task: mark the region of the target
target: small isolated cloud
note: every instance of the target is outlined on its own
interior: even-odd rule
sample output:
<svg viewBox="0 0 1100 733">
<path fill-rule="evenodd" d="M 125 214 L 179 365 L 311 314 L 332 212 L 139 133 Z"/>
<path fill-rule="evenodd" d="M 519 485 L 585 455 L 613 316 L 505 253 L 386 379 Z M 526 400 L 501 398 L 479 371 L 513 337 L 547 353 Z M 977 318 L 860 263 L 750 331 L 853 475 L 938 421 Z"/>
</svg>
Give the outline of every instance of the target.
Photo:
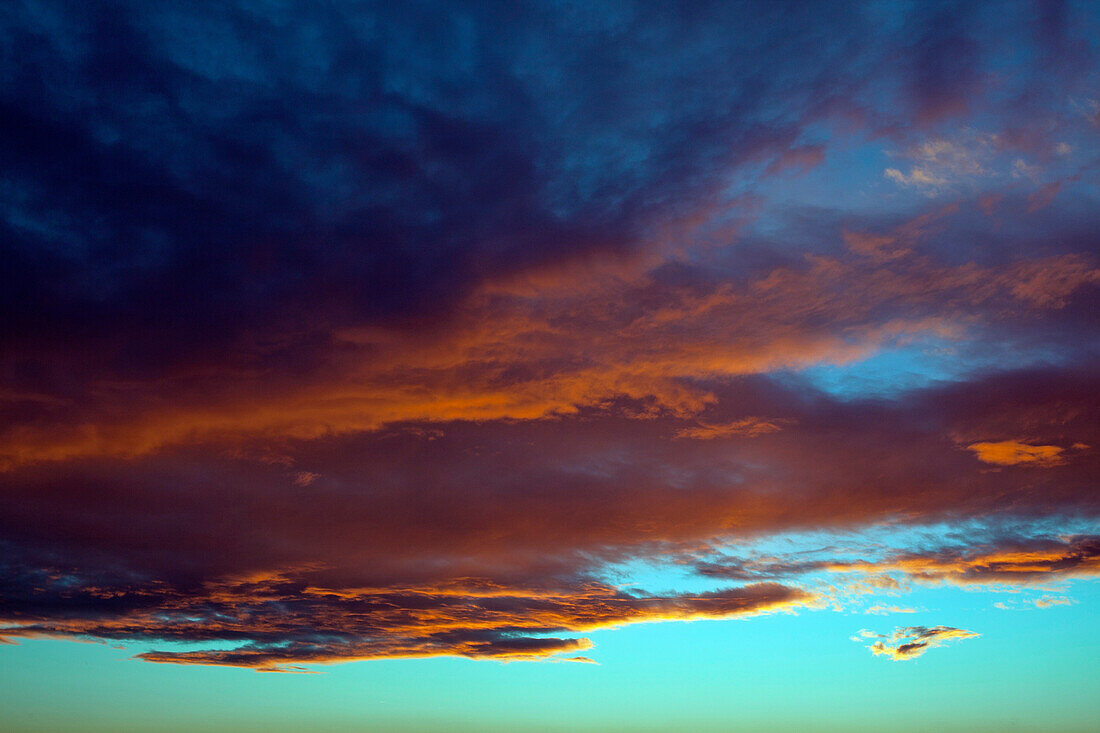
<svg viewBox="0 0 1100 733">
<path fill-rule="evenodd" d="M 1032 601 L 1033 605 L 1042 609 L 1049 608 L 1053 606 L 1064 605 L 1071 605 L 1075 602 L 1071 598 L 1063 596 L 1056 596 L 1046 595 Z"/>
<path fill-rule="evenodd" d="M 695 427 L 681 429 L 676 433 L 676 437 L 700 440 L 708 440 L 736 436 L 755 437 L 780 431 L 783 425 L 787 421 L 779 419 L 767 419 L 756 417 L 748 417 L 725 423 L 709 423 L 701 422 Z"/>
<path fill-rule="evenodd" d="M 1012 168 L 1011 176 L 1016 179 L 1023 178 L 1027 178 L 1033 181 L 1037 181 L 1042 173 L 1041 169 L 1037 166 L 1028 164 L 1022 158 L 1017 158 L 1014 162 Z"/>
<path fill-rule="evenodd" d="M 905 247 L 899 246 L 899 238 L 895 236 L 843 230 L 842 235 L 843 240 L 849 251 L 881 261 L 895 260 L 908 254 L 912 251 Z"/>
<path fill-rule="evenodd" d="M 1039 609 L 1045 609 L 1057 606 L 1065 606 L 1072 605 L 1076 603 L 1072 598 L 1066 596 L 1048 595 L 1044 595 L 1037 598 L 1027 599 L 1021 601 L 1008 603 L 1000 601 L 994 603 L 993 606 L 998 609 L 1005 610 L 1030 610 L 1029 607 L 1033 607 Z"/>
<path fill-rule="evenodd" d="M 929 140 L 906 151 L 903 156 L 914 162 L 907 174 L 897 168 L 885 168 L 884 175 L 901 186 L 918 188 L 931 197 L 937 195 L 942 188 L 959 179 L 976 176 L 986 173 L 984 162 L 988 160 L 993 140 L 991 136 L 971 136 L 972 139 L 955 142 L 943 139 Z"/>
<path fill-rule="evenodd" d="M 294 481 L 295 484 L 303 487 L 311 485 L 316 479 L 320 478 L 320 474 L 306 471 L 300 471 L 295 474 Z"/>
<path fill-rule="evenodd" d="M 947 181 L 946 177 L 941 176 L 926 168 L 920 167 L 913 167 L 909 174 L 904 174 L 901 170 L 894 168 L 885 169 L 884 174 L 888 178 L 903 186 L 916 186 L 933 187 L 945 185 Z"/>
<path fill-rule="evenodd" d="M 883 604 L 876 604 L 866 609 L 863 613 L 871 615 L 887 615 L 893 613 L 916 613 L 919 609 L 908 607 L 902 607 L 895 605 L 888 606 Z"/>
<path fill-rule="evenodd" d="M 590 657 L 584 656 L 576 656 L 572 657 L 567 657 L 564 661 L 570 662 L 574 662 L 588 664 L 598 665 L 600 664 Z"/>
<path fill-rule="evenodd" d="M 995 442 L 979 442 L 968 445 L 967 449 L 973 451 L 978 460 L 989 464 L 1002 466 L 1021 465 L 1041 466 L 1046 467 L 1059 465 L 1065 462 L 1061 455 L 1064 449 L 1058 446 L 1050 445 L 1033 445 L 1014 440 L 1006 440 Z"/>
<path fill-rule="evenodd" d="M 947 642 L 956 639 L 974 638 L 981 635 L 974 632 L 954 627 L 944 626 L 927 627 L 922 626 L 896 628 L 892 634 L 878 634 L 865 630 L 861 630 L 858 637 L 851 637 L 856 641 L 862 643 L 871 639 L 876 639 L 868 647 L 873 654 L 887 656 L 896 661 L 914 659 L 922 655 L 929 649 L 942 646 Z"/>
</svg>

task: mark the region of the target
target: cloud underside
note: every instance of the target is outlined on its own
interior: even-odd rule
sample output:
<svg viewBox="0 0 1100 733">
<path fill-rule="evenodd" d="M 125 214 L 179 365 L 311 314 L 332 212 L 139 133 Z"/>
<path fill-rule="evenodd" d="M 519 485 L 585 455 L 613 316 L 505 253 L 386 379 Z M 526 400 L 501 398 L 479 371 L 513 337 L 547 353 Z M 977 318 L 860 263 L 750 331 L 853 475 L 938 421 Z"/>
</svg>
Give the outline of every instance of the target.
<svg viewBox="0 0 1100 733">
<path fill-rule="evenodd" d="M 300 664 L 401 657 L 458 656 L 504 660 L 532 659 L 587 649 L 592 645 L 587 638 L 555 636 L 632 623 L 741 616 L 792 608 L 810 599 L 806 592 L 772 583 L 753 584 L 734 589 L 691 595 L 652 596 L 626 593 L 598 582 L 536 593 L 530 588 L 493 587 L 490 583 L 455 582 L 446 587 L 332 589 L 302 586 L 301 581 L 288 576 L 230 581 L 204 588 L 205 593 L 171 594 L 151 589 L 107 590 L 85 587 L 76 596 L 58 591 L 52 598 L 59 606 L 78 601 L 86 613 L 65 617 L 45 616 L 39 621 L 31 609 L 17 615 L 17 623 L 2 630 L 10 636 L 86 637 L 122 640 L 138 639 L 193 643 L 248 640 L 230 651 L 148 651 L 136 656 L 150 662 L 250 667 L 262 671 L 294 671 Z"/>
<path fill-rule="evenodd" d="M 232 666 L 282 672 L 307 671 L 303 665 L 386 658 L 457 656 L 506 661 L 543 659 L 590 649 L 585 632 L 629 624 L 742 617 L 765 613 L 821 608 L 838 602 L 835 594 L 802 582 L 805 573 L 828 568 L 833 582 L 850 592 L 896 594 L 906 582 L 980 584 L 996 589 L 1020 590 L 1071 578 L 1091 578 L 1100 575 L 1100 537 L 1081 536 L 1065 539 L 1006 539 L 964 552 L 956 549 L 846 565 L 826 562 L 781 565 L 747 561 L 723 569 L 727 578 L 780 577 L 784 582 L 759 581 L 707 593 L 659 595 L 625 590 L 598 581 L 560 576 L 555 583 L 536 587 L 532 581 L 508 585 L 486 578 L 456 578 L 413 586 L 355 587 L 334 568 L 304 567 L 282 572 L 229 577 L 190 588 L 104 576 L 97 578 L 68 574 L 57 568 L 10 576 L 4 581 L 2 637 L 7 644 L 20 637 L 84 638 L 195 645 L 230 643 L 231 649 L 145 651 L 136 658 L 157 663 Z M 899 628 L 890 636 L 864 631 L 855 640 L 868 643 L 872 652 L 898 660 L 913 659 L 949 640 L 976 637 L 974 632 L 939 626 Z M 1037 609 L 1072 604 L 1070 598 L 1044 595 L 1030 601 Z M 867 614 L 910 613 L 916 610 L 878 604 L 867 609 Z M 697 568 L 706 575 L 718 574 L 714 564 Z M 562 657 L 562 661 L 594 661 L 589 656 Z"/>
<path fill-rule="evenodd" d="M 945 583 L 963 586 L 995 585 L 1012 586 L 1027 586 L 1076 577 L 1094 577 L 1100 575 L 1100 535 L 1085 535 L 1054 537 L 1026 537 L 1007 535 L 984 541 L 977 536 L 968 544 L 892 554 L 888 553 L 875 560 L 842 561 L 837 559 L 797 560 L 741 558 L 737 559 L 712 556 L 695 564 L 697 572 L 711 577 L 744 580 L 788 578 L 811 572 L 848 573 L 882 578 L 884 574 L 927 583 Z"/>
<path fill-rule="evenodd" d="M 912 610 L 881 599 L 921 583 L 1038 590 L 1100 573 L 1100 358 L 1096 343 L 1100 297 L 1095 20 L 1088 8 L 999 9 L 791 4 L 778 17 L 771 3 L 557 8 L 496 4 L 289 6 L 277 12 L 231 2 L 196 10 L 120 1 L 110 14 L 49 0 L 15 7 L 0 19 L 0 197 L 0 642 L 40 636 L 141 643 L 143 661 L 293 671 L 344 660 L 432 656 L 600 661 L 585 633 L 626 624 L 725 618 L 834 607 L 867 597 L 871 613 Z M 877 638 L 878 652 L 900 660 L 974 633 L 949 627 L 907 627 Z M 622 568 L 647 563 L 711 584 L 709 593 L 647 592 Z M 887 538 L 786 556 L 773 550 L 795 535 L 859 536 L 874 529 Z M 1050 594 L 1029 603 L 1046 608 L 1072 602 Z"/>
</svg>

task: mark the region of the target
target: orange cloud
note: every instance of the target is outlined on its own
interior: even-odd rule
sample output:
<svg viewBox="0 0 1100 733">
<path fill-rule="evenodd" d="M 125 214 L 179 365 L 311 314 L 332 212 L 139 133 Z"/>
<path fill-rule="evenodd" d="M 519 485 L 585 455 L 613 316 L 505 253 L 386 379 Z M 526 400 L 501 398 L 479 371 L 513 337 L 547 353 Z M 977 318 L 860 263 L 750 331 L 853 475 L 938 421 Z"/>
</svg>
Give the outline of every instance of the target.
<svg viewBox="0 0 1100 733">
<path fill-rule="evenodd" d="M 967 449 L 973 451 L 978 459 L 983 462 L 999 466 L 1030 465 L 1044 467 L 1056 466 L 1064 463 L 1063 448 L 1058 446 L 1050 445 L 1033 445 L 1014 440 L 1006 440 L 997 442 L 979 442 L 968 445 Z"/>
<path fill-rule="evenodd" d="M 769 420 L 757 417 L 749 417 L 725 423 L 710 423 L 700 422 L 699 426 L 678 430 L 676 437 L 704 440 L 737 436 L 754 437 L 780 431 L 785 420 L 781 419 Z"/>
<path fill-rule="evenodd" d="M 962 584 L 1023 584 L 1044 582 L 1061 577 L 1088 576 L 1100 576 L 1100 538 L 1088 534 L 1059 540 L 1042 540 L 1024 541 L 986 548 L 903 554 L 878 562 L 829 563 L 827 569 L 840 572 L 901 572 L 916 580 Z"/>
<path fill-rule="evenodd" d="M 335 329 L 310 372 L 279 378 L 263 370 L 213 364 L 146 383 L 113 381 L 93 384 L 85 397 L 43 410 L 41 419 L 10 425 L 0 436 L 0 468 L 94 456 L 134 457 L 175 445 L 216 442 L 229 448 L 247 438 L 303 440 L 373 430 L 404 421 L 529 420 L 558 417 L 623 399 L 645 404 L 644 413 L 698 417 L 715 399 L 700 381 L 857 361 L 898 340 L 929 334 L 945 339 L 963 339 L 983 307 L 995 303 L 998 316 L 1062 307 L 1077 288 L 1100 279 L 1088 258 L 1069 254 L 984 269 L 973 264 L 945 266 L 909 251 L 957 207 L 951 205 L 914 219 L 884 236 L 846 234 L 851 244 L 897 242 L 870 248 L 878 257 L 808 256 L 803 262 L 777 266 L 745 282 L 667 282 L 657 275 L 669 257 L 595 260 L 583 275 L 553 269 L 535 285 L 487 283 L 463 300 L 445 327 L 416 331 L 372 327 Z"/>
<path fill-rule="evenodd" d="M 844 243 L 852 252 L 882 260 L 892 260 L 909 254 L 910 250 L 906 248 L 898 246 L 898 236 L 882 235 L 844 230 L 842 236 Z"/>
</svg>

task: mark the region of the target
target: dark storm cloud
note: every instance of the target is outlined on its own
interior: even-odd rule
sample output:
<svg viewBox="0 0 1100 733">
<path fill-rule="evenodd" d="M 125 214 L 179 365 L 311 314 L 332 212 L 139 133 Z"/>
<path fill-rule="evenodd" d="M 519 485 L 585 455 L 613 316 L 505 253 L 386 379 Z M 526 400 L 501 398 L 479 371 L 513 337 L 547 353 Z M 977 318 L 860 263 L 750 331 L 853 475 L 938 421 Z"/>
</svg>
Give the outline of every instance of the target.
<svg viewBox="0 0 1100 733">
<path fill-rule="evenodd" d="M 575 634 L 608 625 L 780 611 L 821 602 L 811 590 L 770 582 L 821 571 L 912 574 L 960 582 L 1013 582 L 1093 574 L 1094 535 L 972 541 L 953 550 L 910 548 L 867 564 L 757 558 L 737 565 L 713 554 L 713 546 L 797 532 L 968 520 L 1095 520 L 1098 431 L 1097 254 L 1094 16 L 1086 5 L 932 3 L 907 8 L 857 3 L 331 4 L 25 2 L 0 9 L 0 490 L 0 635 L 139 640 L 155 647 L 143 660 L 289 670 L 307 662 L 444 654 L 510 659 L 578 652 L 589 644 Z M 808 369 L 845 370 L 885 350 L 904 351 L 925 338 L 959 368 L 924 388 L 838 396 L 824 391 Z M 744 584 L 708 593 L 645 594 L 610 585 L 611 565 L 650 557 Z M 958 629 L 914 627 L 885 652 L 911 657 Z M 815 189 L 845 189 L 863 203 L 847 205 Z M 163 650 L 161 641 L 217 648 Z"/>
<path fill-rule="evenodd" d="M 261 437 L 309 439 L 331 433 L 355 433 L 399 422 L 547 418 L 612 403 L 633 404 L 635 412 L 668 412 L 702 421 L 679 432 L 682 437 L 779 430 L 783 424 L 749 412 L 736 424 L 718 425 L 703 412 L 717 398 L 707 382 L 751 374 L 843 364 L 916 339 L 933 338 L 959 354 L 960 360 L 1006 368 L 1017 353 L 1054 354 L 1067 364 L 1095 360 L 1090 305 L 1097 297 L 1100 274 L 1091 252 L 1055 251 L 1028 257 L 997 257 L 979 265 L 960 248 L 944 253 L 943 230 L 974 223 L 955 203 L 900 222 L 863 224 L 806 214 L 806 231 L 781 231 L 783 238 L 807 237 L 801 257 L 779 255 L 731 274 L 726 254 L 695 262 L 665 258 L 658 246 L 630 260 L 599 259 L 486 282 L 457 306 L 446 328 L 415 332 L 367 325 L 342 329 L 306 346 L 286 337 L 157 379 L 103 379 L 76 395 L 44 391 L 40 372 L 28 370 L 28 383 L 15 382 L 4 400 L 11 417 L 0 450 L 0 466 L 98 455 L 136 456 L 174 445 L 221 440 L 227 445 Z M 1044 246 L 1033 232 L 1018 239 L 1024 250 Z M 56 358 L 49 365 L 61 374 L 71 362 Z M 967 446 L 997 439 L 976 434 Z M 750 237 L 745 244 L 764 248 L 767 243 Z M 1072 374 L 1092 368 L 1066 366 Z"/>
<path fill-rule="evenodd" d="M 204 2 L 183 8 L 153 3 L 119 3 L 101 7 L 59 2 L 11 5 L 4 15 L 3 158 L 6 191 L 4 309 L 9 315 L 8 344 L 42 340 L 44 331 L 72 339 L 118 335 L 142 339 L 142 354 L 121 350 L 113 369 L 184 358 L 201 345 L 274 329 L 325 328 L 326 322 L 431 315 L 481 276 L 590 250 L 628 247 L 653 204 L 673 204 L 730 163 L 785 151 L 803 125 L 811 85 L 790 58 L 790 48 L 844 61 L 843 50 L 809 28 L 809 9 L 791 7 L 792 27 L 767 29 L 782 7 L 648 9 L 642 6 L 590 11 L 484 3 L 467 6 L 363 3 L 269 7 Z M 767 31 L 731 38 L 722 27 L 735 24 Z M 849 21 L 814 13 L 814 25 Z"/>
<path fill-rule="evenodd" d="M 880 111 L 879 87 L 912 94 L 918 118 L 940 119 L 980 96 L 980 24 L 966 4 L 916 9 L 913 16 L 887 16 L 853 4 L 615 4 L 593 8 L 505 3 L 285 5 L 111 3 L 109 10 L 76 2 L 12 3 L 1 17 L 4 52 L 0 94 L 5 198 L 3 307 L 8 319 L 6 346 L 33 343 L 47 351 L 61 339 L 96 343 L 88 367 L 119 373 L 195 358 L 204 349 L 275 335 L 308 346 L 307 334 L 350 322 L 437 315 L 474 282 L 489 275 L 598 250 L 628 250 L 645 223 L 671 212 L 746 164 L 770 161 L 771 170 L 814 163 L 824 146 L 797 142 L 806 125 L 828 119 L 838 104 Z M 1036 41 L 1058 54 L 1079 49 L 1083 41 L 1062 29 L 1055 12 Z"/>
</svg>

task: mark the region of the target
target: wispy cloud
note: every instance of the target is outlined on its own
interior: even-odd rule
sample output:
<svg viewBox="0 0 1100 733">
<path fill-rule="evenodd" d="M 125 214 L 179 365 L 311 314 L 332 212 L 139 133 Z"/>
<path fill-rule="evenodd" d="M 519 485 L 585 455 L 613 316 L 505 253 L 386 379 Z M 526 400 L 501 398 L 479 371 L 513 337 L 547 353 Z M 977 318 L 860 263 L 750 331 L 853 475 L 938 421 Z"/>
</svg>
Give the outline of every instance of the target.
<svg viewBox="0 0 1100 733">
<path fill-rule="evenodd" d="M 912 161 L 908 174 L 894 167 L 885 169 L 884 175 L 899 185 L 921 189 L 926 195 L 936 196 L 949 186 L 961 181 L 985 175 L 994 152 L 995 136 L 983 135 L 971 133 L 956 140 L 937 138 L 930 139 L 905 151 L 902 156 Z"/>
</svg>

